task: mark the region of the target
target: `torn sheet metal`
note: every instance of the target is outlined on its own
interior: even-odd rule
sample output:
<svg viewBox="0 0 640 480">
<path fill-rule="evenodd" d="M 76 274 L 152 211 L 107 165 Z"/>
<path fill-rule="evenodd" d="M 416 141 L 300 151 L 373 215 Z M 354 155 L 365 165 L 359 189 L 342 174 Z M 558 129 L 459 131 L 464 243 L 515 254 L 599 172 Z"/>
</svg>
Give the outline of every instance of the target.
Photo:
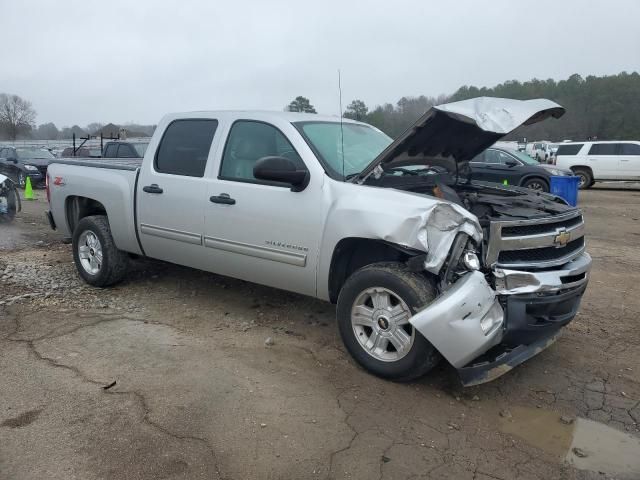
<svg viewBox="0 0 640 480">
<path fill-rule="evenodd" d="M 556 103 L 546 99 L 520 100 L 486 97 L 472 99 L 435 106 L 430 109 L 381 153 L 357 176 L 351 181 L 362 183 L 379 164 L 386 167 L 416 165 L 464 164 L 503 137 L 521 125 L 529 125 L 551 117 L 560 118 L 566 110 Z"/>
<path fill-rule="evenodd" d="M 456 368 L 461 368 L 502 340 L 502 331 L 500 327 L 504 320 L 504 312 L 493 290 L 488 284 L 481 272 L 475 271 L 465 275 L 448 290 L 425 308 L 408 320 L 427 340 L 432 343 L 447 360 Z M 479 323 L 486 317 L 492 326 L 486 336 Z"/>
<path fill-rule="evenodd" d="M 472 216 L 464 209 L 458 205 L 446 203 L 437 203 L 427 211 L 426 215 L 418 234 L 417 238 L 427 253 L 424 268 L 431 273 L 438 274 L 448 257 L 450 248 L 456 236 L 460 232 L 465 233 L 479 245 L 482 239 L 482 230 L 476 217 Z"/>
</svg>

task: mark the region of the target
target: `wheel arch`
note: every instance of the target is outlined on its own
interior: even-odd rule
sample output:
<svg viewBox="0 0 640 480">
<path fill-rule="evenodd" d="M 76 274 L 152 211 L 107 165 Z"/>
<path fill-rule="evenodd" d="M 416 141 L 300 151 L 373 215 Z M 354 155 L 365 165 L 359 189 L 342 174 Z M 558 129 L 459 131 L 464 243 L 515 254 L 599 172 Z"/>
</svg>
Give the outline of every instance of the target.
<svg viewBox="0 0 640 480">
<path fill-rule="evenodd" d="M 550 187 L 550 181 L 549 177 L 544 176 L 539 173 L 529 173 L 522 176 L 519 182 L 519 186 L 523 186 L 526 182 L 531 180 L 533 179 L 537 179 L 541 180 L 546 184 L 549 189 Z"/>
<path fill-rule="evenodd" d="M 575 173 L 576 170 L 586 170 L 591 176 L 593 180 L 594 178 L 593 171 L 591 167 L 586 165 L 572 165 L 570 168 L 571 171 Z"/>
<path fill-rule="evenodd" d="M 378 239 L 374 239 L 358 237 L 348 237 L 340 240 L 335 246 L 331 259 L 328 280 L 329 301 L 335 304 L 341 289 L 347 279 L 350 275 L 364 266 L 385 261 L 406 262 L 410 259 L 425 254 L 423 252 L 397 244 Z"/>
<path fill-rule="evenodd" d="M 82 218 L 92 215 L 103 215 L 107 216 L 107 211 L 102 203 L 94 199 L 88 197 L 72 195 L 67 197 L 65 200 L 65 217 L 69 231 L 73 234 L 75 227 Z"/>
</svg>

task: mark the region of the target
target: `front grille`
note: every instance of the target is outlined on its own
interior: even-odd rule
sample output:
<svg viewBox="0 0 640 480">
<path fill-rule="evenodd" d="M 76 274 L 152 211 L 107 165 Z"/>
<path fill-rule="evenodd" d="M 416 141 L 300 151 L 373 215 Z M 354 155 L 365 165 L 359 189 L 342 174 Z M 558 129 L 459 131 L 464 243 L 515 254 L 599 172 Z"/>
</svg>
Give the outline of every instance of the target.
<svg viewBox="0 0 640 480">
<path fill-rule="evenodd" d="M 584 249 L 584 224 L 582 214 L 578 209 L 566 214 L 539 219 L 490 222 L 487 248 L 485 256 L 486 264 L 490 266 L 494 265 L 507 268 L 524 269 L 542 269 L 559 266 L 572 260 L 581 254 Z"/>
<path fill-rule="evenodd" d="M 558 248 L 554 247 L 548 247 L 520 250 L 501 251 L 498 257 L 498 263 L 503 264 L 536 263 L 563 259 L 581 250 L 584 246 L 584 237 L 568 242 L 566 246 Z"/>
<path fill-rule="evenodd" d="M 508 226 L 502 227 L 502 238 L 508 237 L 532 235 L 535 235 L 553 232 L 557 229 L 565 228 L 566 229 L 580 225 L 583 221 L 582 215 L 569 219 L 551 223 L 539 224 Z"/>
<path fill-rule="evenodd" d="M 47 170 L 47 166 L 37 166 L 39 173 L 40 173 L 44 176 L 46 176 Z"/>
</svg>

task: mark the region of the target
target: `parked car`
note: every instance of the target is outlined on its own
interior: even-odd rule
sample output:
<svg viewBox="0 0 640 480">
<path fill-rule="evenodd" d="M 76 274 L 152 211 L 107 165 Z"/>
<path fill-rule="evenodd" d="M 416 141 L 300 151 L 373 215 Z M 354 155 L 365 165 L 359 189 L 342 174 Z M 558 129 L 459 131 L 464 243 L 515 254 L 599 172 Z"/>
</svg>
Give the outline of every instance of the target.
<svg viewBox="0 0 640 480">
<path fill-rule="evenodd" d="M 580 178 L 580 189 L 590 188 L 597 181 L 640 181 L 640 141 L 588 141 L 586 142 L 573 142 L 560 144 L 555 157 L 555 164 L 558 168 L 569 169 Z"/>
<path fill-rule="evenodd" d="M 110 141 L 104 145 L 102 157 L 106 158 L 143 158 L 149 143 L 148 141 Z"/>
<path fill-rule="evenodd" d="M 588 281 L 591 259 L 585 251 L 583 213 L 557 197 L 519 187 L 471 183 L 458 178 L 459 167 L 520 125 L 562 115 L 565 109 L 550 101 L 479 98 L 433 107 L 395 141 L 367 124 L 333 117 L 286 112 L 193 112 L 165 116 L 158 125 L 143 159 L 95 160 L 57 159 L 48 170 L 49 223 L 72 241 L 73 256 L 79 274 L 86 283 L 103 288 L 123 279 L 132 253 L 316 297 L 337 304 L 337 324 L 345 346 L 357 362 L 377 376 L 399 380 L 415 379 L 432 369 L 442 357 L 456 368 L 465 386 L 491 381 L 549 346 L 575 316 Z"/>
<path fill-rule="evenodd" d="M 509 185 L 515 185 L 545 192 L 550 192 L 550 176 L 558 176 L 573 175 L 570 170 L 564 170 L 552 165 L 541 164 L 524 153 L 514 150 L 491 147 L 473 158 L 470 163 L 471 173 L 471 179 L 486 182 L 502 183 L 506 180 Z"/>
<path fill-rule="evenodd" d="M 44 186 L 47 168 L 51 160 L 55 159 L 54 155 L 44 148 L 30 147 L 21 147 L 5 146 L 0 148 L 0 173 L 4 174 L 14 181 L 20 188 L 24 188 L 26 184 L 26 179 L 29 178 L 33 186 Z"/>
</svg>

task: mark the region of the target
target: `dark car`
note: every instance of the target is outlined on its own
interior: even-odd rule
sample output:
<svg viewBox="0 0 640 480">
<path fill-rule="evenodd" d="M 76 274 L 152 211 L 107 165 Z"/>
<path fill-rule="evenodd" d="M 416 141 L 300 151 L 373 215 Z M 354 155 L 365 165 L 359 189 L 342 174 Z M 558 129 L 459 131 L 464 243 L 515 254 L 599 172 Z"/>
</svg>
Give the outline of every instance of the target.
<svg viewBox="0 0 640 480">
<path fill-rule="evenodd" d="M 148 141 L 112 141 L 106 143 L 103 150 L 103 158 L 143 158 L 149 143 Z"/>
<path fill-rule="evenodd" d="M 550 176 L 573 175 L 570 171 L 560 169 L 550 165 L 541 164 L 524 153 L 503 148 L 491 147 L 472 159 L 470 164 L 472 180 L 497 183 L 505 183 L 505 179 L 508 184 L 548 192 L 550 188 Z"/>
<path fill-rule="evenodd" d="M 43 186 L 45 182 L 47 168 L 50 162 L 55 159 L 54 155 L 46 149 L 37 147 L 6 147 L 0 147 L 0 172 L 15 181 L 18 186 L 22 188 L 26 187 L 26 179 L 29 177 L 33 186 Z"/>
<path fill-rule="evenodd" d="M 80 157 L 90 157 L 90 151 L 88 148 L 82 147 L 77 148 L 74 155 L 74 147 L 66 147 L 62 152 L 60 156 L 63 158 Z"/>
</svg>

